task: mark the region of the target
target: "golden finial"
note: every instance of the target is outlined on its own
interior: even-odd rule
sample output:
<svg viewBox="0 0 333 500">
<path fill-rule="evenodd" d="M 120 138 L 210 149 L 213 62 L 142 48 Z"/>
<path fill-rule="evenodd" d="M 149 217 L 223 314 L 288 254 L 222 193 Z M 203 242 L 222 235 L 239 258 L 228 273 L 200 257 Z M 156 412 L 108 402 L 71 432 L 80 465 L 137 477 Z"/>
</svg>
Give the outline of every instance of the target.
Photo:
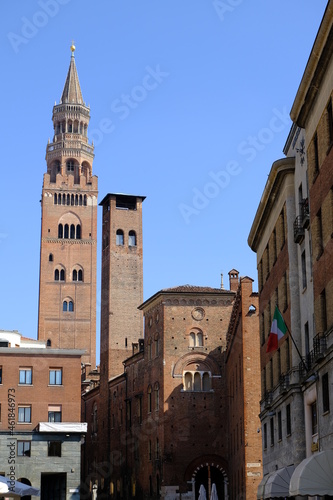
<svg viewBox="0 0 333 500">
<path fill-rule="evenodd" d="M 74 44 L 74 40 L 72 40 L 72 44 L 70 48 L 70 49 L 72 53 L 73 56 L 76 48 Z"/>
</svg>

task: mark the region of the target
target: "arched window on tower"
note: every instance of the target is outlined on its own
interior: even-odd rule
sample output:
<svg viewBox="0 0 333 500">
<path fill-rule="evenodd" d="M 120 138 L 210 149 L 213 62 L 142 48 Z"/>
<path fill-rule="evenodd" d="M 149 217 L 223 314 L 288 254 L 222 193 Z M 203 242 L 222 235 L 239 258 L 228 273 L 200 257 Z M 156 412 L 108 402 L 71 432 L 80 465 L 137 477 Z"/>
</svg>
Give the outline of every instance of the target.
<svg viewBox="0 0 333 500">
<path fill-rule="evenodd" d="M 71 224 L 70 229 L 70 239 L 75 239 L 75 225 L 73 224 Z"/>
<path fill-rule="evenodd" d="M 83 281 L 83 273 L 81 269 L 78 271 L 78 281 Z"/>
<path fill-rule="evenodd" d="M 78 224 L 76 227 L 76 239 L 81 239 L 81 226 Z"/>
<path fill-rule="evenodd" d="M 67 205 L 70 205 L 70 194 L 67 194 Z"/>
<path fill-rule="evenodd" d="M 51 252 L 49 255 L 49 262 L 53 262 L 53 255 Z"/>
<path fill-rule="evenodd" d="M 74 194 L 72 194 L 71 197 L 71 204 L 73 207 L 74 203 Z"/>
<path fill-rule="evenodd" d="M 60 281 L 65 281 L 65 273 L 64 269 L 61 269 L 60 272 Z"/>
<path fill-rule="evenodd" d="M 183 391 L 193 391 L 197 392 L 201 391 L 208 392 L 212 390 L 211 379 L 211 371 L 206 371 L 204 366 L 202 365 L 198 368 L 196 368 L 192 364 L 193 368 L 189 367 L 183 373 Z"/>
<path fill-rule="evenodd" d="M 136 234 L 134 230 L 130 230 L 132 231 L 129 231 L 128 242 L 128 246 L 132 246 L 132 247 L 136 246 Z"/>
<path fill-rule="evenodd" d="M 57 205 L 58 201 L 58 196 L 55 192 L 54 197 L 54 204 Z"/>
<path fill-rule="evenodd" d="M 75 204 L 77 207 L 78 203 L 78 196 L 76 193 L 75 198 Z"/>
<path fill-rule="evenodd" d="M 63 194 L 62 197 L 62 205 L 66 205 L 66 194 Z"/>
<path fill-rule="evenodd" d="M 116 245 L 119 246 L 123 246 L 124 244 L 124 234 L 123 230 L 119 229 L 116 232 Z"/>
<path fill-rule="evenodd" d="M 55 281 L 59 281 L 59 270 L 57 269 L 55 269 L 54 275 L 54 279 Z"/>
<path fill-rule="evenodd" d="M 148 386 L 147 395 L 147 400 L 148 406 L 147 411 L 148 409 L 148 413 L 151 413 L 152 409 L 152 389 L 150 385 Z"/>
<path fill-rule="evenodd" d="M 62 197 L 60 193 L 58 195 L 58 205 L 61 205 L 62 201 Z"/>
<path fill-rule="evenodd" d="M 72 279 L 73 281 L 77 281 L 77 270 L 74 269 L 73 271 L 73 275 Z"/>
<path fill-rule="evenodd" d="M 74 161 L 72 160 L 68 160 L 66 164 L 67 169 L 67 173 L 74 173 Z"/>
<path fill-rule="evenodd" d="M 82 194 L 80 194 L 79 197 L 79 206 L 82 206 Z"/>
<path fill-rule="evenodd" d="M 84 195 L 84 206 L 87 206 L 87 195 Z"/>
<path fill-rule="evenodd" d="M 69 312 L 73 312 L 74 310 L 74 305 L 73 301 L 69 301 L 68 306 L 68 310 Z"/>
<path fill-rule="evenodd" d="M 63 226 L 64 225 L 60 224 L 58 226 L 58 238 L 63 238 Z"/>
<path fill-rule="evenodd" d="M 64 229 L 64 238 L 67 239 L 69 238 L 69 225 L 67 224 L 65 224 Z"/>
</svg>

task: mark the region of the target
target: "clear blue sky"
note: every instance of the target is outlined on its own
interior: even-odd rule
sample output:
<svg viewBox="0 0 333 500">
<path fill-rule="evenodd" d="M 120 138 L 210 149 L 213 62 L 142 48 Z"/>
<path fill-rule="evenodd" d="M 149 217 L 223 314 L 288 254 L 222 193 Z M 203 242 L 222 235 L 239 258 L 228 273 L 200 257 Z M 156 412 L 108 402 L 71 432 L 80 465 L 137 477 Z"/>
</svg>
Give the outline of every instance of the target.
<svg viewBox="0 0 333 500">
<path fill-rule="evenodd" d="M 76 45 L 76 62 L 84 99 L 91 107 L 91 120 L 88 135 L 95 140 L 94 174 L 98 176 L 100 200 L 109 192 L 121 192 L 148 196 L 143 206 L 144 242 L 144 299 L 163 288 L 185 284 L 219 287 L 221 271 L 228 286 L 227 273 L 233 268 L 256 279 L 256 258 L 247 244 L 247 238 L 272 162 L 283 156 L 282 150 L 291 126 L 288 116 L 326 5 L 326 0 L 220 0 L 219 4 L 211 0 L 161 0 L 157 1 L 73 0 L 8 0 L 2 3 L 0 22 L 2 75 L 1 82 L 2 163 L 0 209 L 0 243 L 1 265 L 0 329 L 18 329 L 23 335 L 35 338 L 37 329 L 40 233 L 40 200 L 43 174 L 46 170 L 45 151 L 48 137 L 52 137 L 52 108 L 61 95 L 70 60 L 70 45 L 73 38 Z M 102 251 L 98 245 L 98 261 Z"/>
</svg>

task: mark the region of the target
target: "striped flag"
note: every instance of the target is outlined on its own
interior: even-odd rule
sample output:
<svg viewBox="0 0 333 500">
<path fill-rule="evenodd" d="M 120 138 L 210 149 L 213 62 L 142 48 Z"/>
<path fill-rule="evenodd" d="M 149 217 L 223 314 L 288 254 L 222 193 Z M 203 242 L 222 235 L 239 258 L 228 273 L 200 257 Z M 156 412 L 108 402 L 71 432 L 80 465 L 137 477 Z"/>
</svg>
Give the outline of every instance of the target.
<svg viewBox="0 0 333 500">
<path fill-rule="evenodd" d="M 277 306 L 276 305 L 272 323 L 271 328 L 270 334 L 268 340 L 266 352 L 271 352 L 277 350 L 279 341 L 285 334 L 287 331 L 287 327 L 281 314 Z"/>
</svg>

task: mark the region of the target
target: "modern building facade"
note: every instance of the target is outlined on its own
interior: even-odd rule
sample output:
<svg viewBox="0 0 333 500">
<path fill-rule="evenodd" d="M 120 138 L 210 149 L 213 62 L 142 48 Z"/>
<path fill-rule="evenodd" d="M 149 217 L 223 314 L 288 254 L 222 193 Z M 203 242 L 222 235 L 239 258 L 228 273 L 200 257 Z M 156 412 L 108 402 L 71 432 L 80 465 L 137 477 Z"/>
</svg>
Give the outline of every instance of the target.
<svg viewBox="0 0 333 500">
<path fill-rule="evenodd" d="M 81 423 L 80 406 L 81 392 L 80 375 L 82 350 L 61 349 L 47 348 L 45 342 L 22 338 L 18 332 L 0 331 L 0 408 L 1 412 L 0 425 L 0 475 L 11 477 L 40 489 L 40 499 L 60 498 L 71 500 L 80 499 L 80 476 L 81 442 L 87 427 L 85 423 Z"/>
<path fill-rule="evenodd" d="M 41 203 L 42 215 L 40 269 L 39 313 L 38 320 L 38 339 L 47 341 L 53 348 L 84 349 L 83 361 L 91 364 L 95 369 L 96 355 L 96 282 L 97 228 L 97 177 L 91 172 L 95 149 L 88 142 L 87 132 L 90 116 L 90 108 L 84 103 L 77 73 L 74 55 L 75 46 L 71 46 L 72 55 L 66 80 L 59 104 L 54 105 L 52 118 L 54 131 L 52 141 L 48 143 L 46 151 L 47 171 L 44 175 Z"/>
</svg>

